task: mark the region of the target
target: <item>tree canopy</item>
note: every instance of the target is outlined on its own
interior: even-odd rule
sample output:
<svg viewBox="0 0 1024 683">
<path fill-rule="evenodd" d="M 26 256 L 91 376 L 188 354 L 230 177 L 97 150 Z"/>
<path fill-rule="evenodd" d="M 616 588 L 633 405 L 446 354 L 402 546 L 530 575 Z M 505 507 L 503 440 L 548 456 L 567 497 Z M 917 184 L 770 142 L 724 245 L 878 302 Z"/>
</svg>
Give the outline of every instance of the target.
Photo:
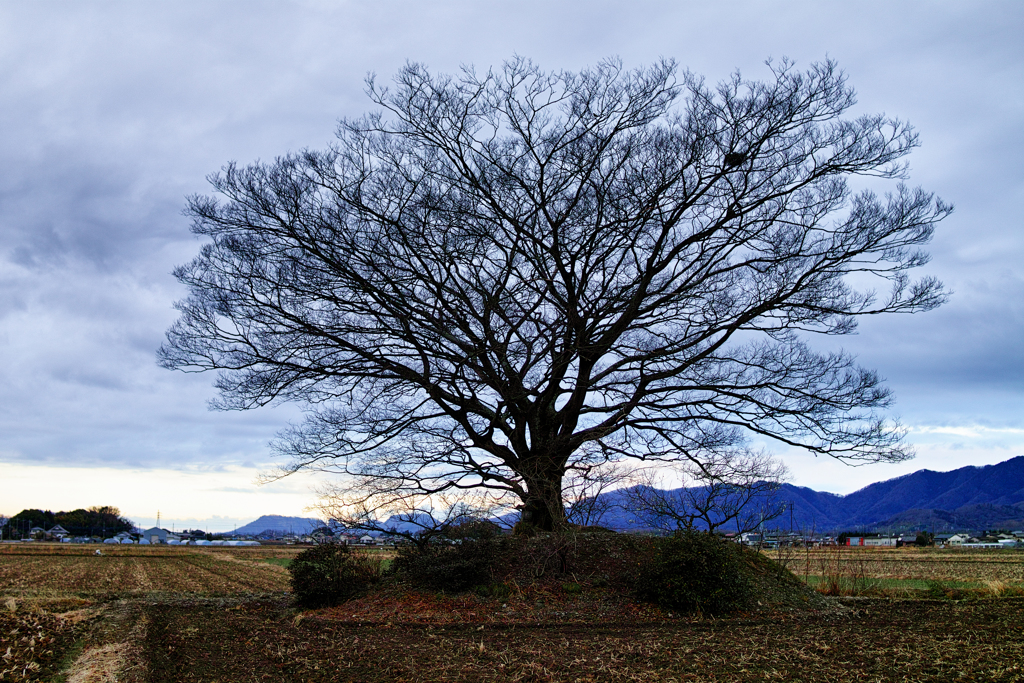
<svg viewBox="0 0 1024 683">
<path fill-rule="evenodd" d="M 3 537 L 13 537 L 36 526 L 47 531 L 58 524 L 73 536 L 98 536 L 109 537 L 123 531 L 131 531 L 134 527 L 133 522 L 122 515 L 117 507 L 109 506 L 92 506 L 87 509 L 53 512 L 49 510 L 26 509 L 11 517 L 7 534 Z"/>
<path fill-rule="evenodd" d="M 311 467 L 336 472 L 372 508 L 433 493 L 472 490 L 517 498 L 525 521 L 548 530 L 564 522 L 563 482 L 607 463 L 636 460 L 703 463 L 748 455 L 751 436 L 847 460 L 898 461 L 910 456 L 898 424 L 885 416 L 891 396 L 877 375 L 843 352 L 814 352 L 809 337 L 853 333 L 858 316 L 931 310 L 946 298 L 941 284 L 930 277 L 912 281 L 907 272 L 928 260 L 921 248 L 950 207 L 925 191 L 904 186 L 905 157 L 919 142 L 910 124 L 880 115 L 844 116 L 856 99 L 837 65 L 827 61 L 800 72 L 791 63 L 770 64 L 771 78 L 754 82 L 737 75 L 713 88 L 669 61 L 631 71 L 611 60 L 585 71 L 549 73 L 518 57 L 484 74 L 432 75 L 424 66 L 408 64 L 386 88 L 369 79 L 367 91 L 378 111 L 339 123 L 336 143 L 249 166 L 230 164 L 209 179 L 216 194 L 188 199 L 193 232 L 208 239 L 197 258 L 174 272 L 190 290 L 159 354 L 164 367 L 189 371 L 219 370 L 217 408 L 248 409 L 280 400 L 305 406 L 307 419 L 283 432 L 275 447 L 290 459 L 281 474 Z M 849 186 L 857 176 L 892 182 L 884 197 Z"/>
</svg>

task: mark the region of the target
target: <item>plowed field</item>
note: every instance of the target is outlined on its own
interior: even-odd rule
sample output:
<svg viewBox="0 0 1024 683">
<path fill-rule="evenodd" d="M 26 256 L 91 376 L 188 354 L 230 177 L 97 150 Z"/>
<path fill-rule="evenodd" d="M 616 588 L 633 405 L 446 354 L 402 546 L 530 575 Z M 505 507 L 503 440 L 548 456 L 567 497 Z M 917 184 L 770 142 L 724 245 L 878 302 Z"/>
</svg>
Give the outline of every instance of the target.
<svg viewBox="0 0 1024 683">
<path fill-rule="evenodd" d="M 27 545 L 4 546 L 0 551 L 0 593 L 13 596 L 76 594 L 128 595 L 153 592 L 216 595 L 239 593 L 268 593 L 288 590 L 288 574 L 283 568 L 259 560 L 282 554 L 275 549 L 245 553 L 223 551 L 216 549 L 177 547 L 100 547 L 101 556 L 95 554 L 96 546 L 31 546 Z"/>
<path fill-rule="evenodd" d="M 591 624 L 366 624 L 335 618 L 334 612 L 313 613 L 300 620 L 279 605 L 253 602 L 234 608 L 198 605 L 160 605 L 149 608 L 150 628 L 144 647 L 151 666 L 150 681 L 320 681 L 385 682 L 476 681 L 510 682 L 663 681 L 833 681 L 1019 681 L 1024 679 L 1024 603 L 1002 600 L 964 603 L 860 601 L 843 614 L 759 617 L 742 616 L 718 620 L 603 621 Z"/>
<path fill-rule="evenodd" d="M 626 594 L 612 600 L 601 591 L 524 590 L 501 598 L 417 593 L 399 585 L 334 608 L 302 612 L 290 604 L 287 569 L 267 561 L 292 558 L 299 548 L 100 547 L 44 546 L 0 545 L 0 682 L 57 680 L 150 683 L 168 681 L 363 681 L 371 683 L 450 681 L 538 682 L 617 681 L 880 681 L 1024 681 L 1024 598 L 987 598 L 980 590 L 964 599 L 847 598 L 843 603 L 822 598 L 824 607 L 744 613 L 718 619 L 673 615 L 654 606 L 632 604 Z M 1013 579 L 1021 556 L 1008 554 L 881 553 L 840 555 L 835 559 L 861 574 L 932 579 L 963 577 L 976 581 Z"/>
</svg>

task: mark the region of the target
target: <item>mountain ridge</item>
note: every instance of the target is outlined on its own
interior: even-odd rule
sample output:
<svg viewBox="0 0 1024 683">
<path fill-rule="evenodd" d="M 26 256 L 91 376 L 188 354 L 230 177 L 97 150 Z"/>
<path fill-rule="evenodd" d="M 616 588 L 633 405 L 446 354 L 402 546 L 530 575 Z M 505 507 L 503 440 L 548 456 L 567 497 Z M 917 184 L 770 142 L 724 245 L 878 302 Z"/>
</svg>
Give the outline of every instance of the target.
<svg viewBox="0 0 1024 683">
<path fill-rule="evenodd" d="M 912 530 L 953 531 L 1024 527 L 1024 455 L 992 465 L 974 466 L 970 465 L 946 472 L 925 469 L 872 484 L 845 495 L 817 491 L 808 487 L 783 484 L 776 495 L 777 500 L 786 502 L 786 512 L 770 524 L 772 528 L 823 532 L 843 530 Z M 238 534 L 258 534 L 264 531 L 306 533 L 324 524 L 318 519 L 275 515 L 265 515 L 237 529 Z M 600 495 L 610 508 L 598 523 L 619 530 L 637 529 L 639 525 L 632 514 L 621 507 L 626 495 L 622 489 Z"/>
<path fill-rule="evenodd" d="M 786 504 L 786 513 L 771 523 L 774 527 L 797 530 L 878 530 L 889 528 L 921 529 L 941 523 L 947 528 L 972 529 L 992 528 L 997 521 L 1009 523 L 1024 519 L 1024 456 L 1018 456 L 994 465 L 967 466 L 946 472 L 925 469 L 872 484 L 845 495 L 840 495 L 783 483 L 775 497 Z"/>
<path fill-rule="evenodd" d="M 799 505 L 801 497 L 812 513 L 817 511 L 811 500 L 797 494 L 797 487 L 783 485 L 780 495 L 784 500 L 788 494 L 797 506 L 794 512 L 794 526 L 798 518 L 805 527 L 808 522 L 823 521 L 829 526 L 863 526 L 882 525 L 910 510 L 940 510 L 949 512 L 980 505 L 1013 506 L 1024 503 L 1024 456 L 1018 456 L 997 464 L 980 466 L 967 466 L 946 472 L 938 472 L 926 469 L 871 484 L 849 494 L 831 499 L 827 510 L 821 510 L 822 516 L 802 514 Z"/>
<path fill-rule="evenodd" d="M 981 466 L 967 466 L 946 472 L 925 469 L 872 484 L 845 495 L 817 491 L 808 487 L 784 483 L 775 495 L 777 501 L 785 503 L 784 513 L 766 525 L 773 529 L 826 532 L 844 530 L 878 531 L 883 530 L 975 530 L 1024 526 L 1024 455 L 1000 463 Z M 602 506 L 609 510 L 600 520 L 601 525 L 620 530 L 636 529 L 640 524 L 624 506 L 628 490 L 616 490 L 601 495 Z"/>
<path fill-rule="evenodd" d="M 277 515 L 263 515 L 253 521 L 236 529 L 235 533 L 241 535 L 256 535 L 266 531 L 284 533 L 293 533 L 299 535 L 307 534 L 319 527 L 324 526 L 324 522 L 318 519 Z"/>
</svg>

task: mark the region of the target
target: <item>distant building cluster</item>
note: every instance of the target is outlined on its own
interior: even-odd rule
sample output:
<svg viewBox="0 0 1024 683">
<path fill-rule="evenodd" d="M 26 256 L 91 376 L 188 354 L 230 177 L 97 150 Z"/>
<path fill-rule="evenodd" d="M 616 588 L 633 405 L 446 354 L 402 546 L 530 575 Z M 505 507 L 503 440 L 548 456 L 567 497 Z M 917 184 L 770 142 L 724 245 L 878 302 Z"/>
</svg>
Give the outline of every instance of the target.
<svg viewBox="0 0 1024 683">
<path fill-rule="evenodd" d="M 259 541 L 247 538 L 220 538 L 211 536 L 203 531 L 174 532 L 160 527 L 153 527 L 145 530 L 137 529 L 131 532 L 123 531 L 106 538 L 99 536 L 73 536 L 59 524 L 48 529 L 36 526 L 31 528 L 21 538 L 15 539 L 23 542 L 38 541 L 68 543 L 92 543 L 153 545 L 157 544 L 172 545 L 230 545 L 234 546 L 261 545 Z"/>
<path fill-rule="evenodd" d="M 895 535 L 879 534 L 850 535 L 846 534 L 828 535 L 774 532 L 751 532 L 739 534 L 725 534 L 725 538 L 745 545 L 767 548 L 790 547 L 815 547 L 832 546 L 878 548 L 890 547 L 894 548 L 915 545 L 927 545 L 939 547 L 977 549 L 1024 548 L 1024 529 L 1011 532 L 995 532 L 982 534 L 975 536 L 965 533 L 925 534 L 922 541 L 922 532 Z"/>
<path fill-rule="evenodd" d="M 38 541 L 69 543 L 87 543 L 188 546 L 256 546 L 270 544 L 305 544 L 334 543 L 355 546 L 371 546 L 403 542 L 401 538 L 324 526 L 305 533 L 268 529 L 256 534 L 213 534 L 200 530 L 173 531 L 158 527 L 119 532 L 107 538 L 100 536 L 73 536 L 59 523 L 47 529 L 36 525 L 14 540 L 23 542 Z M 836 535 L 775 531 L 728 533 L 723 535 L 725 540 L 759 548 L 843 546 L 848 547 L 878 548 L 928 545 L 943 548 L 988 549 L 1024 548 L 1024 530 L 994 531 L 973 535 L 968 532 L 931 534 L 923 531 L 903 534 L 868 533 L 844 533 Z"/>
<path fill-rule="evenodd" d="M 1015 548 L 1024 546 L 1024 530 L 1018 530 L 1009 533 L 1005 532 L 988 534 L 983 534 L 979 536 L 972 536 L 968 533 L 938 534 L 934 535 L 933 540 L 934 545 L 944 547 L 955 547 L 988 549 Z"/>
<path fill-rule="evenodd" d="M 331 529 L 324 527 L 304 533 L 276 530 L 266 530 L 257 534 L 211 534 L 202 530 L 173 531 L 156 526 L 146 529 L 136 528 L 132 531 L 123 531 L 107 537 L 99 536 L 75 536 L 58 524 L 48 528 L 36 526 L 22 530 L 14 541 L 23 542 L 97 543 L 123 545 L 242 546 L 257 546 L 267 544 L 308 544 L 329 542 L 349 545 L 372 546 L 381 543 L 381 537 L 365 533 Z"/>
</svg>

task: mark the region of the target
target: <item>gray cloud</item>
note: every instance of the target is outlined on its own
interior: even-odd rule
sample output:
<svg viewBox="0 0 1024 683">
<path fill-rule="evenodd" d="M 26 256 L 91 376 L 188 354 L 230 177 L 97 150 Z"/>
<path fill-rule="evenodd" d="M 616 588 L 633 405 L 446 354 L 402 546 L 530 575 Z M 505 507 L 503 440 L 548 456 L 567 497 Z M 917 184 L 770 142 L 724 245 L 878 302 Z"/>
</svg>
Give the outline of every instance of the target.
<svg viewBox="0 0 1024 683">
<path fill-rule="evenodd" d="M 0 8 L 0 288 L 0 460 L 147 467 L 267 462 L 267 440 L 297 412 L 287 407 L 241 414 L 208 413 L 213 377 L 169 373 L 154 366 L 154 351 L 175 315 L 170 304 L 185 293 L 168 273 L 199 249 L 181 212 L 186 194 L 206 192 L 205 176 L 232 159 L 243 163 L 329 142 L 338 116 L 360 116 L 368 107 L 361 80 L 370 70 L 387 80 L 408 58 L 442 71 L 473 63 L 482 70 L 518 52 L 549 68 L 576 69 L 613 54 L 632 66 L 669 56 L 714 81 L 739 68 L 752 77 L 764 76 L 763 59 L 787 55 L 802 65 L 829 55 L 839 61 L 860 94 L 859 112 L 886 111 L 916 124 L 924 146 L 911 157 L 912 181 L 957 204 L 957 212 L 937 232 L 927 273 L 944 279 L 956 293 L 948 306 L 926 315 L 865 321 L 858 336 L 835 340 L 889 378 L 907 421 L 1019 425 L 1024 391 L 1023 231 L 1017 208 L 1024 193 L 1021 124 L 1024 120 L 1023 6 L 1015 2 L 913 3 L 702 3 L 526 2 L 502 5 L 466 1 L 442 3 L 200 2 L 8 3 Z"/>
</svg>

